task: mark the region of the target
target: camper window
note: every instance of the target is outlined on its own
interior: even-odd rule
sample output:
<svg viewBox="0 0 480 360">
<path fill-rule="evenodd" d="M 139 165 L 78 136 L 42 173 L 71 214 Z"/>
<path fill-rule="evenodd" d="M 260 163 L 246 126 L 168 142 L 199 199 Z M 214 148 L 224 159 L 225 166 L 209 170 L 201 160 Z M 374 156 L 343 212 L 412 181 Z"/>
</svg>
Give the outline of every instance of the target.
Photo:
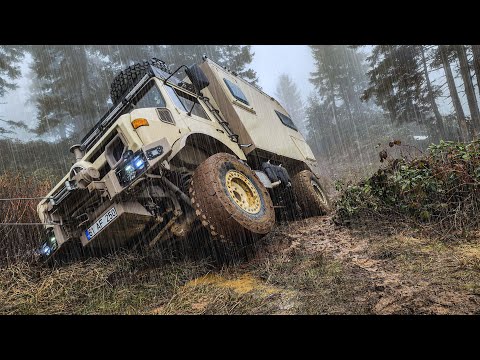
<svg viewBox="0 0 480 360">
<path fill-rule="evenodd" d="M 287 116 L 275 110 L 275 112 L 284 125 L 297 131 L 299 131 L 298 130 L 291 119 Z"/>
<path fill-rule="evenodd" d="M 231 93 L 236 99 L 245 104 L 249 106 L 251 106 L 250 105 L 244 94 L 238 86 L 232 82 L 226 79 L 224 79 L 224 81 Z"/>
</svg>

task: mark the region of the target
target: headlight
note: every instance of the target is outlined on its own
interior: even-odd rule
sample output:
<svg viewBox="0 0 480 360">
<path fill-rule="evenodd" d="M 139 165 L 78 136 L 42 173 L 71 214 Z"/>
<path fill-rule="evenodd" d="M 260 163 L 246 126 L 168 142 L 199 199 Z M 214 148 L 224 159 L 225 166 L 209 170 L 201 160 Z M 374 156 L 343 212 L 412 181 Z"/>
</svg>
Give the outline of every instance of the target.
<svg viewBox="0 0 480 360">
<path fill-rule="evenodd" d="M 48 229 L 40 246 L 36 251 L 37 254 L 43 257 L 47 257 L 49 256 L 57 249 L 58 245 L 57 241 L 54 234 L 53 229 Z"/>
<path fill-rule="evenodd" d="M 144 173 L 148 166 L 147 160 L 142 150 L 140 150 L 130 156 L 116 172 L 117 177 L 121 186 L 124 187 L 131 183 L 137 177 Z"/>
</svg>

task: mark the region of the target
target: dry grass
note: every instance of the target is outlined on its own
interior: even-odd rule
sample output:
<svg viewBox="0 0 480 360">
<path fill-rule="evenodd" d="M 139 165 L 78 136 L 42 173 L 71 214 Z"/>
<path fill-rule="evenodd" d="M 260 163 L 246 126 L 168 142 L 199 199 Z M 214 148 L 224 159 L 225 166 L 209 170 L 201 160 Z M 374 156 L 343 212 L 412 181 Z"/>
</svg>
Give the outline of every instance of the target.
<svg viewBox="0 0 480 360">
<path fill-rule="evenodd" d="M 36 207 L 40 200 L 15 200 L 13 201 L 0 201 L 0 239 L 2 242 L 0 249 L 0 264 L 13 263 L 18 260 L 30 258 L 32 249 L 38 246 L 42 226 L 21 226 L 1 225 L 8 223 L 38 223 L 39 219 L 36 212 Z M 32 176 L 26 176 L 20 173 L 14 172 L 7 172 L 0 176 L 0 198 L 4 199 L 45 196 L 50 191 L 52 183 L 52 178 L 45 174 L 39 174 Z"/>
<path fill-rule="evenodd" d="M 215 268 L 206 261 L 170 260 L 170 263 L 154 263 L 149 259 L 133 253 L 126 253 L 53 267 L 37 266 L 21 261 L 0 268 L 0 314 L 273 314 L 471 314 L 480 312 L 480 240 L 453 243 L 420 236 L 420 232 L 404 226 L 395 230 L 385 224 L 377 223 L 377 231 L 369 231 L 373 225 L 368 223 L 361 229 L 344 229 L 336 227 L 330 220 L 318 218 L 279 227 L 263 241 L 254 259 L 243 263 Z"/>
<path fill-rule="evenodd" d="M 23 261 L 0 268 L 0 314 L 142 314 L 148 306 L 168 301 L 176 290 L 186 282 L 209 271 L 207 264 L 201 262 L 191 263 L 184 262 L 160 267 L 148 267 L 142 258 L 129 254 L 117 254 L 117 255 L 102 259 L 94 259 L 53 268 L 32 265 Z"/>
<path fill-rule="evenodd" d="M 254 291 L 243 293 L 238 293 L 234 289 L 216 286 L 215 284 L 204 284 L 196 286 L 187 286 L 183 287 L 172 297 L 168 303 L 154 312 L 154 313 L 163 315 L 176 314 L 235 315 L 249 314 L 253 315 L 270 314 L 276 310 L 275 303 L 271 301 L 275 298 L 275 294 L 264 296 L 258 294 Z"/>
</svg>

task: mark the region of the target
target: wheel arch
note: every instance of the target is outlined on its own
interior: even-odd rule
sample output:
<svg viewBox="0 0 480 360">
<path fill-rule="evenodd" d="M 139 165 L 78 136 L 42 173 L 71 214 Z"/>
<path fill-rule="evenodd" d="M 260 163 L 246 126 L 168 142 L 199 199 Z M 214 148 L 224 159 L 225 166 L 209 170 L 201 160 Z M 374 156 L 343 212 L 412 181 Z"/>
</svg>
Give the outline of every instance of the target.
<svg viewBox="0 0 480 360">
<path fill-rule="evenodd" d="M 172 149 L 172 153 L 170 156 L 170 160 L 174 158 L 185 146 L 190 145 L 197 146 L 201 148 L 207 152 L 210 156 L 220 152 L 222 152 L 234 155 L 242 160 L 246 160 L 245 154 L 243 152 L 237 144 L 232 142 L 229 144 L 219 137 L 215 137 L 210 134 L 206 134 L 201 132 L 193 132 L 182 137 L 173 144 Z"/>
</svg>

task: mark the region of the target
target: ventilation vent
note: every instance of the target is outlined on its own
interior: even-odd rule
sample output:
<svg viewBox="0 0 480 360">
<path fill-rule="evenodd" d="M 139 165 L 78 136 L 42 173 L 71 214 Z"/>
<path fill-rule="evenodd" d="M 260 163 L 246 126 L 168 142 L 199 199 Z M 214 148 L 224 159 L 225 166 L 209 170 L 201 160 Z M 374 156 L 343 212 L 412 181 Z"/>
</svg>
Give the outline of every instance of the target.
<svg viewBox="0 0 480 360">
<path fill-rule="evenodd" d="M 171 124 L 175 124 L 171 113 L 168 109 L 164 108 L 157 108 L 157 113 L 161 121 Z"/>
</svg>

